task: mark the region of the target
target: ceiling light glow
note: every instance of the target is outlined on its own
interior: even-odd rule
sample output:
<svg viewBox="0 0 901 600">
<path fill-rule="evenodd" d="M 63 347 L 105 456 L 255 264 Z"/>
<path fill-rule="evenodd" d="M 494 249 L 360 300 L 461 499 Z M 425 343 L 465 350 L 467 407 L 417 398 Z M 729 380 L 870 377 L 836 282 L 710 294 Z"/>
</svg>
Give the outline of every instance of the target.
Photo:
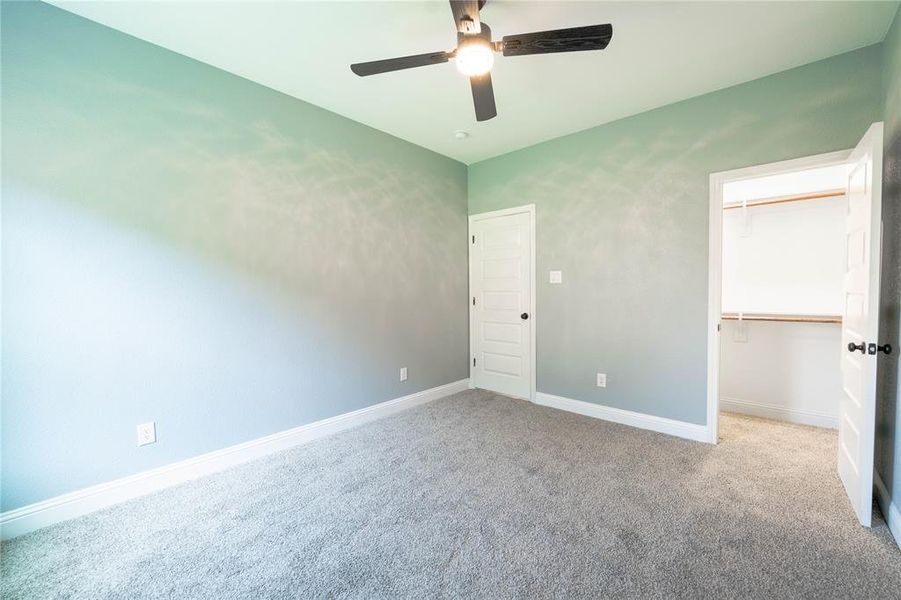
<svg viewBox="0 0 901 600">
<path fill-rule="evenodd" d="M 483 38 L 475 38 L 460 45 L 456 53 L 456 65 L 458 70 L 463 74 L 469 76 L 476 76 L 483 75 L 489 72 L 493 66 L 494 54 L 491 43 Z"/>
</svg>

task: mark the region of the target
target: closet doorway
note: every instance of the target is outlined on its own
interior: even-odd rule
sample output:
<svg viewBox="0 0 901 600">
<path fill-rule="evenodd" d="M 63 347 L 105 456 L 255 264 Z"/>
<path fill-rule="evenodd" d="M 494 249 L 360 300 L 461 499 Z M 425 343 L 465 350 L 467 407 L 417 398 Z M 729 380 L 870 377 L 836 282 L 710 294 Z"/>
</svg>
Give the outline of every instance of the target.
<svg viewBox="0 0 901 600">
<path fill-rule="evenodd" d="M 708 422 L 711 440 L 716 443 L 720 410 L 838 430 L 837 469 L 854 510 L 862 525 L 870 526 L 873 482 L 873 442 L 875 419 L 875 377 L 877 354 L 892 351 L 878 342 L 879 269 L 881 245 L 881 175 L 882 123 L 875 123 L 854 149 L 711 175 L 710 303 L 708 358 Z"/>
</svg>

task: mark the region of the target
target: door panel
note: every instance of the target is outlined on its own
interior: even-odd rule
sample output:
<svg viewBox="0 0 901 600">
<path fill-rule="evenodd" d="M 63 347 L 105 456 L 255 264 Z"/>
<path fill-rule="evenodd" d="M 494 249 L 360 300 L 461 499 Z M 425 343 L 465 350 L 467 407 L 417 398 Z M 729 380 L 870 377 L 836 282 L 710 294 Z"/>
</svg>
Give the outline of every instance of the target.
<svg viewBox="0 0 901 600">
<path fill-rule="evenodd" d="M 844 393 L 839 406 L 839 434 L 838 471 L 849 498 L 861 524 L 871 525 L 876 387 L 876 357 L 862 352 L 849 350 L 848 344 L 860 345 L 878 341 L 878 316 L 881 230 L 881 191 L 882 123 L 872 125 L 851 156 L 848 180 L 847 259 L 844 283 L 845 303 L 842 328 L 842 351 L 841 368 Z"/>
<path fill-rule="evenodd" d="M 531 314 L 532 264 L 532 219 L 530 211 L 498 216 L 473 217 L 471 226 L 470 283 L 473 302 L 471 316 L 473 386 L 516 397 L 531 398 L 531 329 L 534 318 Z M 522 319 L 523 313 L 528 313 L 528 318 Z"/>
</svg>

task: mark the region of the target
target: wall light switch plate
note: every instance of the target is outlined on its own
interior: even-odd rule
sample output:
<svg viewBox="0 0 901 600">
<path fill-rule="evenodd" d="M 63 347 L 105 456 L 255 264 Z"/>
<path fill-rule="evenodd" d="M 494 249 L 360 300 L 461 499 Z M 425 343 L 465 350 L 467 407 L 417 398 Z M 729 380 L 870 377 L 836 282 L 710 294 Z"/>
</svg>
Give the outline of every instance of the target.
<svg viewBox="0 0 901 600">
<path fill-rule="evenodd" d="M 137 426 L 137 445 L 142 446 L 155 443 L 156 441 L 155 422 L 148 422 Z"/>
<path fill-rule="evenodd" d="M 607 379 L 606 374 L 601 373 L 597 373 L 597 381 L 596 383 L 597 387 L 606 387 Z"/>
<path fill-rule="evenodd" d="M 549 271 L 549 282 L 553 284 L 556 283 L 562 283 L 562 271 L 556 270 L 557 271 L 551 270 L 553 271 Z"/>
<path fill-rule="evenodd" d="M 407 367 L 400 368 L 400 381 L 406 381 L 407 379 L 407 369 Z"/>
</svg>

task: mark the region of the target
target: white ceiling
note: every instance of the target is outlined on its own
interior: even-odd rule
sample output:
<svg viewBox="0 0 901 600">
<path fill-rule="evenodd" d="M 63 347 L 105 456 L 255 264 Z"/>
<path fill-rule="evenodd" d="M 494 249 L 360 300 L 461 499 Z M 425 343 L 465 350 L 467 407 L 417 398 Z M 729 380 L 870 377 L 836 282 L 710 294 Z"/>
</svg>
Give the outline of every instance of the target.
<svg viewBox="0 0 901 600">
<path fill-rule="evenodd" d="M 350 72 L 350 63 L 450 49 L 456 44 L 453 22 L 447 1 L 390 2 L 150 1 L 86 2 L 55 0 L 51 3 L 85 17 L 304 100 L 461 161 L 470 163 L 677 101 L 882 41 L 898 2 L 640 2 L 489 1 L 481 13 L 496 39 L 508 34 L 612 22 L 614 38 L 606 51 L 503 58 L 498 56 L 492 73 L 499 117 L 479 124 L 475 120 L 468 82 L 451 63 L 362 78 Z M 460 141 L 453 134 L 460 129 L 472 134 Z"/>
</svg>

